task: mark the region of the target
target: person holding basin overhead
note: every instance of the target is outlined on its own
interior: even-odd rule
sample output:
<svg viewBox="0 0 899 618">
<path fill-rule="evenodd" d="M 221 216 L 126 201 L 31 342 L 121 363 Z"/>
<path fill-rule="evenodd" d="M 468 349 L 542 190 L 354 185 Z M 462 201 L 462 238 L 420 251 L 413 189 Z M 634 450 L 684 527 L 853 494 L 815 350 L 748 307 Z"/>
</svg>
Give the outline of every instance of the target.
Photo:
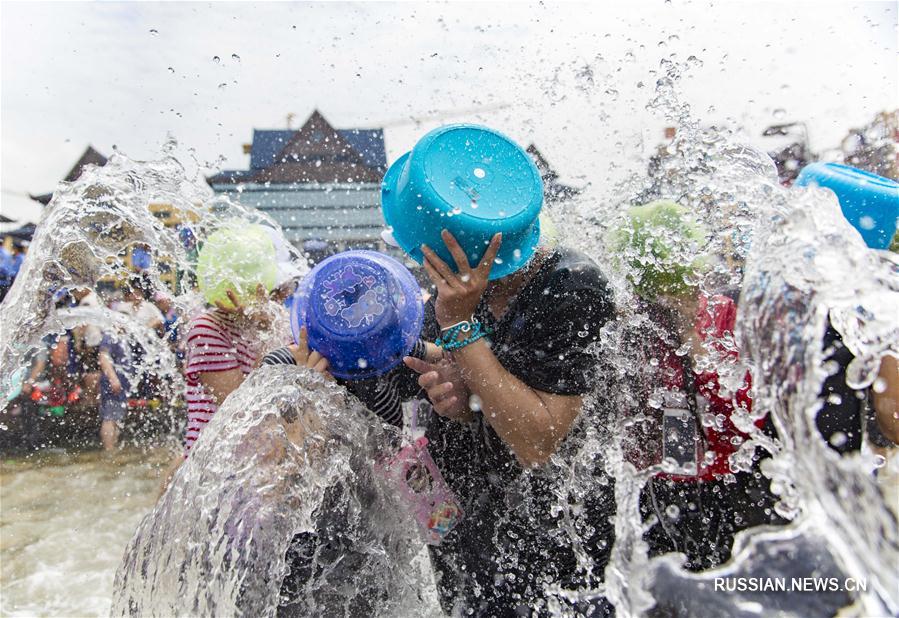
<svg viewBox="0 0 899 618">
<path fill-rule="evenodd" d="M 650 319 L 635 325 L 625 345 L 634 355 L 636 366 L 629 377 L 630 387 L 641 402 L 633 423 L 622 429 L 623 456 L 638 470 L 655 469 L 640 495 L 640 508 L 650 557 L 670 552 L 682 552 L 686 557 L 685 568 L 698 571 L 714 567 L 729 559 L 735 533 L 751 526 L 783 523 L 773 510 L 775 499 L 759 469 L 763 451 L 739 451 L 749 436 L 739 417 L 749 419 L 752 412 L 751 374 L 739 365 L 734 336 L 737 314 L 736 304 L 729 296 L 705 293 L 699 283 L 714 257 L 706 249 L 708 233 L 687 207 L 668 199 L 661 199 L 629 208 L 610 232 L 607 242 L 613 267 L 621 270 L 635 291 L 635 308 Z M 764 416 L 754 421 L 755 428 L 773 437 L 773 428 Z"/>
<path fill-rule="evenodd" d="M 420 340 L 424 311 L 420 289 L 411 273 L 393 258 L 373 251 L 358 250 L 339 253 L 320 262 L 300 283 L 293 297 L 290 322 L 295 344 L 271 351 L 262 361 L 267 365 L 292 364 L 309 367 L 310 356 L 316 354 L 316 369 L 334 378 L 386 423 L 400 429 L 403 425 L 402 403 L 415 397 L 421 390 L 406 367 L 402 363 L 404 357 L 435 358 L 441 354 L 435 345 Z"/>
<path fill-rule="evenodd" d="M 899 443 L 899 358 L 889 353 L 882 357 L 877 377 L 871 388 L 855 389 L 847 381 L 847 371 L 856 356 L 844 342 L 838 326 L 839 320 L 832 324 L 829 316 L 823 339 L 828 364 L 834 368 L 825 379 L 821 395 L 822 406 L 815 418 L 816 425 L 830 448 L 842 454 L 860 451 L 865 434 L 874 447 L 889 448 Z M 828 190 L 836 196 L 843 215 L 870 249 L 879 252 L 880 259 L 890 260 L 889 251 L 896 252 L 899 214 L 899 182 L 842 164 L 817 162 L 802 168 L 794 187 L 816 187 Z"/>
<path fill-rule="evenodd" d="M 596 587 L 578 567 L 574 544 L 579 543 L 591 555 L 593 578 L 601 577 L 612 545 L 613 484 L 609 478 L 607 495 L 589 497 L 584 507 L 592 532 L 574 540 L 564 529 L 553 477 L 544 465 L 555 455 L 564 456 L 564 446 L 583 410 L 585 398 L 593 389 L 596 362 L 590 348 L 615 312 L 611 292 L 599 267 L 586 256 L 563 245 L 550 249 L 539 245 L 543 186 L 538 170 L 523 149 L 499 132 L 475 125 L 449 125 L 430 132 L 389 168 L 382 186 L 382 207 L 390 238 L 425 269 L 436 290 L 424 331 L 443 351 L 438 359 L 407 357 L 404 362 L 417 373 L 436 414 L 426 427 L 430 451 L 466 514 L 440 545 L 429 548 L 444 611 L 489 617 L 547 612 L 551 602 L 600 616 L 613 610 L 604 599 L 572 604 L 549 590 Z"/>
<path fill-rule="evenodd" d="M 395 259 L 372 251 L 357 250 L 340 253 L 323 260 L 301 282 L 292 300 L 291 325 L 296 343 L 270 352 L 263 360 L 263 365 L 297 365 L 318 370 L 353 394 L 383 423 L 404 430 L 405 438 L 396 454 L 384 453 L 385 460 L 375 464 L 387 479 L 394 481 L 400 496 L 404 497 L 426 542 L 438 543 L 463 515 L 426 450 L 427 441 L 416 432 L 416 398 L 422 393 L 411 371 L 401 363 L 405 357 L 436 360 L 441 356 L 438 347 L 419 339 L 425 314 L 420 289 L 413 275 Z M 308 615 L 327 605 L 334 590 L 354 590 L 347 611 L 353 615 L 373 615 L 385 592 L 374 587 L 367 574 L 379 557 L 356 547 L 345 532 L 355 525 L 339 507 L 320 508 L 314 530 L 295 535 L 286 553 L 287 572 L 281 585 L 279 615 Z M 338 485 L 326 488 L 327 504 L 340 504 Z"/>
<path fill-rule="evenodd" d="M 302 274 L 290 258 L 286 242 L 280 232 L 271 227 L 235 219 L 224 222 L 207 237 L 198 255 L 197 275 L 199 288 L 208 308 L 191 319 L 185 336 L 186 348 L 185 370 L 187 418 L 183 453 L 176 457 L 164 476 L 160 494 L 164 492 L 176 470 L 188 456 L 193 445 L 226 397 L 241 385 L 246 377 L 259 363 L 265 351 L 274 347 L 272 340 L 282 342 L 290 335 L 279 336 L 276 317 L 278 308 L 269 301 L 269 294 Z M 310 359 L 312 368 L 324 369 L 325 362 L 316 354 Z"/>
</svg>

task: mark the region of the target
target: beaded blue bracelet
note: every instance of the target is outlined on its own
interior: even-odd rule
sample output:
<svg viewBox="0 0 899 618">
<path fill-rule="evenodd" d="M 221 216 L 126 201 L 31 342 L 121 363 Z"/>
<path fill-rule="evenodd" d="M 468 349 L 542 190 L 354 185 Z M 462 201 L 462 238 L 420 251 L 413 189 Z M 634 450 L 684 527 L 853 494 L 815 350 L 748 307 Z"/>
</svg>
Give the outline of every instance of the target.
<svg viewBox="0 0 899 618">
<path fill-rule="evenodd" d="M 436 345 L 447 351 L 457 350 L 473 343 L 486 336 L 491 332 L 489 328 L 482 329 L 481 323 L 476 320 L 459 322 L 444 330 L 435 342 Z M 459 333 L 469 333 L 465 339 L 458 340 Z"/>
</svg>

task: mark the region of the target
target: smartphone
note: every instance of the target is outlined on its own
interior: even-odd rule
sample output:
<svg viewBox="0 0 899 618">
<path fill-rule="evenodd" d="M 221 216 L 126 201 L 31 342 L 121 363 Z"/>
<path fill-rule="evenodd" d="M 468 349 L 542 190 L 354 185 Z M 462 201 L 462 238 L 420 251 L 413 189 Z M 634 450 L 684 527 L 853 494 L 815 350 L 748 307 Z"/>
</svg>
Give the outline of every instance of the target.
<svg viewBox="0 0 899 618">
<path fill-rule="evenodd" d="M 663 436 L 663 459 L 672 459 L 678 468 L 675 473 L 683 475 L 697 475 L 699 460 L 699 447 L 700 443 L 697 424 L 687 405 L 686 398 L 682 393 L 672 392 L 666 394 L 663 410 L 663 422 L 662 426 Z"/>
</svg>

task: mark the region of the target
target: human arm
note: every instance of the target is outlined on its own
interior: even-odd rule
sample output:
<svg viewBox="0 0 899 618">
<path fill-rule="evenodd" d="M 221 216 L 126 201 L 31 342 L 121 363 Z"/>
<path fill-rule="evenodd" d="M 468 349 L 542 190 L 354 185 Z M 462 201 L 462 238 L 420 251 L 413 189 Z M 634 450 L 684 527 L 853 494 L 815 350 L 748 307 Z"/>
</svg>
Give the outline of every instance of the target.
<svg viewBox="0 0 899 618">
<path fill-rule="evenodd" d="M 449 355 L 443 355 L 441 350 L 432 344 L 428 344 L 438 351 L 436 355 L 430 347 L 429 354 L 425 359 L 408 356 L 404 358 L 404 364 L 419 374 L 418 384 L 425 391 L 434 411 L 440 415 L 455 421 L 468 423 L 474 421 L 474 415 L 469 407 L 471 393 L 462 377 L 460 368 Z"/>
<path fill-rule="evenodd" d="M 122 386 L 114 367 L 111 357 L 107 349 L 103 348 L 99 353 L 99 363 L 101 370 L 109 382 L 112 392 L 118 394 L 122 391 Z"/>
<path fill-rule="evenodd" d="M 146 316 L 147 326 L 156 332 L 158 336 L 163 337 L 165 333 L 165 318 L 161 311 L 153 304 L 147 301 L 145 302 L 146 312 Z"/>
<path fill-rule="evenodd" d="M 874 404 L 876 420 L 878 428 L 884 436 L 894 443 L 899 443 L 899 362 L 896 357 L 888 355 L 882 358 L 878 379 L 883 381 L 884 389 L 874 389 Z"/>
<path fill-rule="evenodd" d="M 208 312 L 196 317 L 191 321 L 186 338 L 187 346 L 187 359 L 185 370 L 187 380 L 197 380 L 216 406 L 221 405 L 228 395 L 239 387 L 244 379 L 237 343 L 233 341 L 231 331 L 222 324 L 220 316 L 213 312 Z"/>
<path fill-rule="evenodd" d="M 26 395 L 30 395 L 33 386 L 45 369 L 47 364 L 47 355 L 46 351 L 43 351 L 34 358 L 28 377 L 23 383 L 22 390 Z"/>
<path fill-rule="evenodd" d="M 236 368 L 222 371 L 212 371 L 199 373 L 199 381 L 205 389 L 213 398 L 217 406 L 221 406 L 225 400 L 231 393 L 239 388 L 244 379 L 244 374 L 240 369 Z"/>
<path fill-rule="evenodd" d="M 583 401 L 581 395 L 553 394 L 533 388 L 507 370 L 500 362 L 484 338 L 451 352 L 451 356 L 467 389 L 479 399 L 478 404 L 485 419 L 509 447 L 523 466 L 540 466 L 548 460 L 568 434 L 580 411 Z M 490 271 L 499 248 L 501 237 L 495 235 L 477 268 L 471 268 L 463 250 L 449 232 L 444 231 L 442 238 L 457 264 L 458 274 L 454 273 L 430 248 L 423 246 L 426 272 L 438 289 L 435 311 L 438 322 L 442 328 L 470 319 L 486 289 Z M 428 390 L 429 396 L 439 387 L 448 390 L 446 385 L 439 383 Z"/>
<path fill-rule="evenodd" d="M 485 419 L 512 450 L 522 465 L 528 467 L 540 466 L 547 462 L 569 432 L 582 407 L 583 398 L 575 395 L 556 395 L 532 388 L 506 370 L 500 363 L 485 340 L 483 339 L 453 352 L 453 359 L 459 366 L 466 385 L 471 392 L 479 397 L 481 410 Z"/>
<path fill-rule="evenodd" d="M 290 364 L 307 367 L 320 373 L 327 378 L 333 379 L 328 370 L 329 366 L 328 360 L 316 351 L 310 351 L 308 347 L 307 331 L 304 326 L 300 331 L 299 343 L 274 350 L 265 356 L 262 361 L 262 365 L 279 365 Z"/>
<path fill-rule="evenodd" d="M 260 283 L 256 289 L 255 299 L 250 304 L 243 304 L 233 289 L 227 289 L 226 294 L 231 304 L 230 306 L 222 301 L 216 301 L 215 305 L 220 311 L 232 315 L 242 324 L 265 330 L 271 326 L 272 314 L 267 310 L 268 296 L 264 287 Z"/>
</svg>

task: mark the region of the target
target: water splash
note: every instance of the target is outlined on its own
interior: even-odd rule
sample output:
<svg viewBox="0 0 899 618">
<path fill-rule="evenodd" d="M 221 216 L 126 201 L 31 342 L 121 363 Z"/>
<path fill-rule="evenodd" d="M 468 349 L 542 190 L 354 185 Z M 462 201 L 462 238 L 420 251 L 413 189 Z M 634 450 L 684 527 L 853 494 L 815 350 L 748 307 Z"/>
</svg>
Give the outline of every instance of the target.
<svg viewBox="0 0 899 618">
<path fill-rule="evenodd" d="M 658 521 L 642 516 L 638 497 L 663 464 L 637 468 L 627 454 L 634 446 L 626 436 L 647 421 L 640 393 L 660 379 L 640 344 L 648 336 L 664 339 L 668 333 L 643 312 L 621 273 L 612 273 L 622 316 L 604 329 L 600 347 L 602 385 L 596 396 L 614 416 L 616 429 L 605 438 L 581 443 L 582 452 L 601 452 L 616 483 L 615 543 L 604 586 L 594 592 L 607 594 L 622 615 L 695 615 L 696 611 L 745 616 L 776 607 L 788 615 L 807 615 L 805 595 L 715 595 L 713 578 L 734 575 L 859 578 L 867 580 L 868 590 L 818 599 L 821 610 L 832 613 L 851 603 L 861 615 L 895 614 L 899 608 L 899 580 L 893 567 L 899 559 L 899 533 L 895 516 L 872 472 L 878 463 L 867 453 L 842 458 L 829 449 L 814 425 L 826 373 L 822 339 L 828 314 L 857 358 L 847 374 L 853 387 L 871 385 L 881 356 L 899 353 L 899 272 L 896 255 L 870 251 L 843 216 L 833 196 L 817 190 L 790 190 L 779 185 L 773 163 L 726 129 L 702 129 L 678 91 L 681 66 L 663 59 L 654 97 L 647 106 L 677 126 L 677 134 L 653 175 L 628 179 L 618 188 L 619 202 L 605 206 L 583 201 L 564 231 L 603 265 L 623 260 L 602 250 L 604 235 L 620 220 L 623 208 L 665 196 L 690 208 L 711 231 L 708 243 L 697 252 L 713 259 L 698 284 L 705 294 L 740 292 L 737 332 L 727 346 L 741 351 L 741 361 L 721 366 L 708 343 L 697 357 L 697 370 L 717 369 L 724 392 L 734 392 L 748 368 L 753 377 L 753 414 L 735 413 L 734 423 L 750 437 L 730 459 L 733 470 L 751 470 L 752 461 L 765 454 L 761 468 L 778 499 L 777 512 L 794 523 L 781 528 L 759 527 L 738 534 L 732 561 L 716 570 L 694 575 L 681 567 L 682 559 L 674 556 L 649 557 L 644 535 Z M 596 490 L 591 479 L 583 475 L 571 482 L 565 495 L 584 495 Z M 774 439 L 757 430 L 752 422 L 769 414 L 778 433 Z M 587 423 L 596 427 L 610 424 L 605 416 L 596 416 Z"/>
<path fill-rule="evenodd" d="M 139 325 L 108 310 L 57 309 L 54 299 L 62 289 L 84 288 L 95 292 L 101 280 L 116 281 L 129 270 L 125 259 L 131 247 L 149 247 L 153 255 L 152 265 L 143 272 L 155 289 L 167 289 L 161 278 L 166 272 L 179 272 L 182 284 L 172 298 L 181 315 L 188 316 L 203 304 L 190 283 L 195 280 L 193 257 L 182 239 L 183 230 L 188 230 L 193 242 L 200 242 L 224 220 L 235 218 L 279 227 L 261 213 L 213 195 L 210 189 L 198 178 L 189 178 L 180 162 L 170 154 L 177 145 L 172 140 L 165 145 L 163 159 L 140 163 L 116 151 L 104 167 L 86 167 L 78 181 L 60 184 L 42 216 L 21 270 L 0 308 L 0 320 L 4 325 L 16 324 L 18 328 L 0 328 L 0 393 L 5 391 L 14 372 L 25 364 L 30 352 L 42 346 L 42 337 L 79 325 L 94 324 L 113 336 L 130 338 L 147 350 L 143 367 L 153 366 L 174 394 L 183 387 L 169 350 Z M 183 221 L 180 226 L 168 226 L 150 211 L 154 204 Z"/>
<path fill-rule="evenodd" d="M 899 354 L 895 307 L 899 305 L 899 267 L 895 257 L 869 251 L 825 192 L 781 188 L 772 161 L 726 129 L 703 127 L 677 89 L 685 67 L 667 58 L 660 63 L 650 108 L 678 128 L 653 174 L 629 178 L 616 189 L 618 200 L 597 205 L 587 196 L 577 207 L 557 212 L 563 235 L 605 267 L 615 259 L 604 249 L 606 236 L 627 206 L 662 197 L 675 199 L 695 212 L 711 231 L 707 245 L 690 250 L 713 257 L 697 284 L 705 293 L 739 293 L 738 329 L 724 345 L 741 352 L 741 361 L 722 365 L 709 344 L 697 354 L 697 369 L 717 368 L 724 392 L 735 392 L 747 369 L 753 374 L 754 412 L 735 415 L 734 422 L 750 436 L 732 457 L 733 469 L 747 473 L 761 454 L 768 456 L 760 467 L 778 500 L 776 510 L 790 525 L 753 528 L 738 534 L 731 561 L 703 574 L 687 571 L 678 556 L 651 557 L 643 535 L 657 522 L 641 513 L 640 494 L 665 463 L 636 464 L 630 454 L 633 431 L 649 424 L 654 403 L 645 404 L 642 393 L 659 378 L 640 340 L 669 336 L 638 303 L 623 272 L 609 271 L 621 315 L 604 329 L 597 350 L 600 387 L 571 440 L 541 475 L 553 481 L 564 534 L 578 550 L 577 561 L 591 586 L 574 591 L 550 582 L 551 610 L 561 615 L 572 601 L 608 596 L 624 617 L 664 611 L 683 616 L 702 608 L 722 614 L 751 615 L 775 608 L 787 615 L 803 615 L 809 609 L 769 595 L 714 595 L 712 578 L 744 574 L 804 576 L 815 566 L 828 575 L 866 578 L 868 591 L 822 599 L 820 607 L 826 613 L 852 603 L 858 615 L 899 613 L 895 565 L 899 559 L 896 519 L 871 473 L 878 463 L 868 452 L 841 458 L 827 448 L 814 425 L 825 368 L 821 339 L 828 314 L 857 358 L 849 373 L 853 385 L 872 384 L 877 360 L 885 353 Z M 304 373 L 264 369 L 228 399 L 167 494 L 139 528 L 117 577 L 116 614 L 220 613 L 273 615 L 285 569 L 284 552 L 295 533 L 315 531 L 315 517 L 330 506 L 347 518 L 346 536 L 365 550 L 363 564 L 348 589 L 313 580 L 307 599 L 313 611 L 349 612 L 360 591 L 389 590 L 388 599 L 368 593 L 380 615 L 418 612 L 415 590 L 422 586 L 409 562 L 416 546 L 386 492 L 371 475 L 370 462 L 387 448 L 388 436 L 338 389 Z M 61 287 L 90 287 L 122 270 L 124 253 L 137 242 L 152 246 L 156 255 L 192 272 L 191 260 L 176 233 L 148 214 L 147 204 L 162 200 L 191 215 L 191 231 L 201 240 L 224 216 L 264 221 L 261 215 L 213 197 L 171 157 L 144 164 L 116 154 L 104 168 L 88 169 L 79 181 L 61 186 L 46 211 L 25 264 L 2 309 L 2 323 L 22 325 L 0 333 L 0 379 L 5 381 L 43 335 L 82 322 L 114 326 L 124 337 L 141 338 L 128 322 L 103 311 L 59 314 L 51 295 Z M 584 516 L 591 497 L 606 495 L 613 481 L 616 507 L 611 561 L 606 569 L 582 546 L 591 523 Z M 550 101 L 560 102 L 574 90 L 591 90 L 607 73 L 601 57 L 591 65 L 574 64 L 574 85 L 558 70 L 546 88 Z M 777 438 L 758 432 L 752 422 L 769 414 Z M 176 300 L 187 313 L 200 302 L 184 289 Z M 325 489 L 341 487 L 334 504 Z M 667 509 L 669 520 L 685 516 Z M 160 365 L 172 366 L 160 350 Z"/>
<path fill-rule="evenodd" d="M 219 409 L 164 496 L 139 526 L 116 577 L 113 615 L 228 615 L 273 616 L 277 610 L 282 581 L 289 567 L 284 556 L 292 538 L 301 533 L 324 535 L 309 567 L 314 576 L 301 584 L 290 601 L 292 610 L 302 615 L 419 615 L 423 583 L 412 562 L 422 543 L 414 535 L 415 527 L 373 470 L 374 464 L 387 450 L 392 437 L 370 412 L 342 389 L 313 372 L 290 367 L 266 367 L 252 375 Z"/>
</svg>

